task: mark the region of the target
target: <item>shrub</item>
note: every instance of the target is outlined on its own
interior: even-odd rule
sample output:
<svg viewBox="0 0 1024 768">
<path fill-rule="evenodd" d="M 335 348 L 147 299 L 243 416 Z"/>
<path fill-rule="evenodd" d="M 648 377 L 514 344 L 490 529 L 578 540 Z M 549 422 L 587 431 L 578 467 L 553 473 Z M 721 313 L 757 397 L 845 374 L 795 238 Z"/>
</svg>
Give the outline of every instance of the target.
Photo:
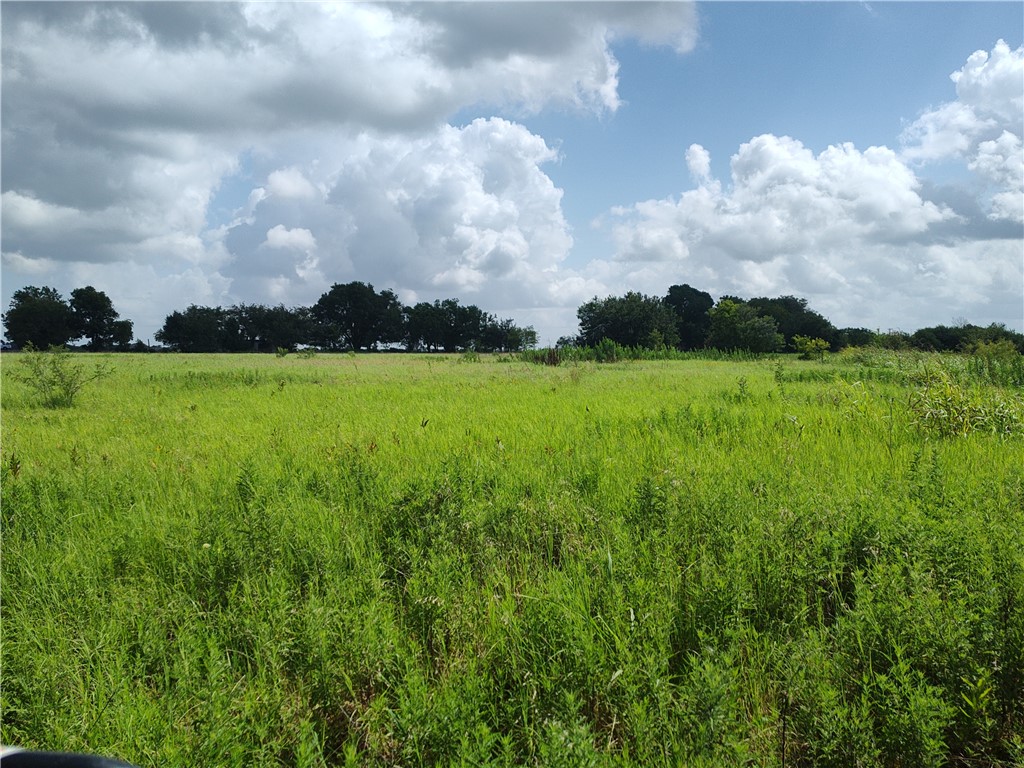
<svg viewBox="0 0 1024 768">
<path fill-rule="evenodd" d="M 830 346 L 828 342 L 820 338 L 812 338 L 799 335 L 793 336 L 793 342 L 796 349 L 800 354 L 801 359 L 809 360 L 813 358 L 823 360 L 825 352 L 829 350 Z"/>
<path fill-rule="evenodd" d="M 101 378 L 109 374 L 109 369 L 101 364 L 97 364 L 92 374 L 86 374 L 82 366 L 73 362 L 71 354 L 64 347 L 52 346 L 46 351 L 40 351 L 30 344 L 25 349 L 20 360 L 21 370 L 13 376 L 26 384 L 35 392 L 44 406 L 50 408 L 70 408 L 78 394 L 87 383 Z"/>
<path fill-rule="evenodd" d="M 941 437 L 965 436 L 975 431 L 1004 435 L 1019 434 L 1024 426 L 1024 402 L 1019 395 L 1012 393 L 1006 395 L 991 393 L 986 397 L 979 390 L 960 385 L 944 368 L 925 372 L 921 377 L 921 386 L 913 394 L 910 403 L 910 409 L 923 431 Z"/>
</svg>

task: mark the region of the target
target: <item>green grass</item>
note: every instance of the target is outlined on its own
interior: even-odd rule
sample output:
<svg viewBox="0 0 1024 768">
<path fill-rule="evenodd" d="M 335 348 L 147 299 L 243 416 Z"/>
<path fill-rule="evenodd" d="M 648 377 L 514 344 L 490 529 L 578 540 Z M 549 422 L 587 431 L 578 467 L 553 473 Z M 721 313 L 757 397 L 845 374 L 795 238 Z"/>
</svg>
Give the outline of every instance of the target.
<svg viewBox="0 0 1024 768">
<path fill-rule="evenodd" d="M 19 356 L 3 355 L 1 742 L 30 747 L 104 753 L 145 765 L 632 765 L 891 766 L 1012 765 L 1024 757 L 1024 454 L 1021 389 L 939 357 L 837 357 L 828 362 L 677 360 L 543 366 L 489 356 L 107 356 L 111 374 L 83 391 L 72 409 L 44 409 L 12 374 Z M 967 427 L 943 410 L 939 395 L 968 408 Z M 940 392 L 929 369 L 946 371 Z"/>
</svg>

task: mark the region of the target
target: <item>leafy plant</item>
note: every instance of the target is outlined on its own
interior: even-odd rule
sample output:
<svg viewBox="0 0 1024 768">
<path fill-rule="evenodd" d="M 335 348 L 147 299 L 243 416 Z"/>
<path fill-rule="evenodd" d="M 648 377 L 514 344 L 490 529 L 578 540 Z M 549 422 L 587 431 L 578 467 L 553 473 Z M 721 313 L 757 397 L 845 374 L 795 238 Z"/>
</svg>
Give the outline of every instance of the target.
<svg viewBox="0 0 1024 768">
<path fill-rule="evenodd" d="M 70 352 L 64 347 L 52 346 L 46 351 L 40 351 L 30 344 L 25 349 L 20 359 L 21 369 L 14 377 L 29 386 L 36 394 L 44 406 L 50 408 L 70 408 L 74 404 L 74 400 L 85 385 L 108 375 L 110 371 L 105 365 L 97 364 L 91 374 L 86 373 L 82 365 L 75 363 Z"/>
<path fill-rule="evenodd" d="M 1006 435 L 1020 432 L 1024 425 L 1024 401 L 1018 396 L 1002 396 L 997 393 L 989 393 L 985 397 L 978 391 L 957 383 L 947 370 L 939 368 L 926 372 L 922 377 L 922 386 L 912 394 L 910 408 L 924 432 L 943 437 L 965 436 L 975 431 Z"/>
<path fill-rule="evenodd" d="M 799 335 L 793 336 L 793 343 L 796 349 L 800 354 L 801 359 L 809 360 L 815 358 L 822 360 L 824 359 L 824 354 L 829 350 L 830 346 L 826 340 L 819 338 L 812 338 Z"/>
</svg>

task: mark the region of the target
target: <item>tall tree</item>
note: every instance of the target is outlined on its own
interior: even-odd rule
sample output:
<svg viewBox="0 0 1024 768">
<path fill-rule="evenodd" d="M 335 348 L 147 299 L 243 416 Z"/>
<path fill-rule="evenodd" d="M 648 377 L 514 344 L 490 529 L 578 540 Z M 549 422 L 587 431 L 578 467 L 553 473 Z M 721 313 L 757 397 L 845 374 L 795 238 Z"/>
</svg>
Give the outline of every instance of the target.
<svg viewBox="0 0 1024 768">
<path fill-rule="evenodd" d="M 837 341 L 837 330 L 825 317 L 809 309 L 807 300 L 790 295 L 776 298 L 759 297 L 751 299 L 746 303 L 755 308 L 759 314 L 772 318 L 776 321 L 779 331 L 783 336 L 787 345 L 795 349 L 793 340 L 795 336 L 824 339 L 831 345 Z"/>
<path fill-rule="evenodd" d="M 606 338 L 621 345 L 654 348 L 662 345 L 675 346 L 678 341 L 677 316 L 674 310 L 659 298 L 648 296 L 635 292 L 628 292 L 625 296 L 602 299 L 595 298 L 580 307 L 577 312 L 580 325 L 580 336 L 583 345 L 594 346 Z"/>
<path fill-rule="evenodd" d="M 855 328 L 851 327 L 837 330 L 836 335 L 836 346 L 841 347 L 854 346 L 858 347 L 865 346 L 872 344 L 876 336 L 875 332 L 865 328 Z"/>
<path fill-rule="evenodd" d="M 743 302 L 738 302 L 732 299 L 722 299 L 709 312 L 711 323 L 708 345 L 715 348 L 731 350 L 745 350 L 753 352 L 770 352 L 780 350 L 784 343 L 783 337 L 778 331 L 776 321 L 770 317 L 759 315 L 755 308 Z"/>
<path fill-rule="evenodd" d="M 112 302 L 105 292 L 97 290 L 92 286 L 74 289 L 71 293 L 70 305 L 73 315 L 74 331 L 77 337 L 84 337 L 89 340 L 88 348 L 93 351 L 108 349 L 116 343 L 126 344 L 131 342 L 132 325 L 130 321 L 118 321 L 119 313 L 115 310 Z M 129 337 L 124 340 L 125 332 Z"/>
<path fill-rule="evenodd" d="M 670 286 L 663 302 L 672 307 L 678 317 L 677 328 L 679 339 L 679 347 L 684 350 L 698 349 L 704 346 L 710 327 L 710 319 L 708 312 L 714 305 L 714 301 L 710 294 L 696 289 L 687 284 Z"/>
<path fill-rule="evenodd" d="M 351 282 L 347 284 L 334 284 L 328 292 L 322 295 L 311 311 L 313 316 L 320 325 L 327 345 L 337 348 L 368 349 L 378 344 L 400 341 L 403 335 L 402 307 L 394 293 L 387 289 L 378 294 L 370 284 L 359 282 Z"/>
<path fill-rule="evenodd" d="M 444 317 L 444 324 L 442 334 L 442 346 L 446 352 L 450 352 L 480 346 L 483 328 L 486 318 L 485 313 L 478 307 L 474 305 L 462 306 L 457 299 L 445 299 L 439 303 Z"/>
<path fill-rule="evenodd" d="M 110 328 L 110 340 L 116 349 L 127 350 L 131 344 L 133 336 L 133 321 L 126 319 L 113 321 Z"/>
<path fill-rule="evenodd" d="M 179 352 L 216 352 L 225 351 L 225 310 L 218 308 L 191 305 L 184 311 L 175 311 L 166 317 L 164 325 L 155 334 L 156 340 Z"/>
<path fill-rule="evenodd" d="M 406 346 L 409 351 L 425 350 L 432 351 L 439 349 L 443 341 L 446 319 L 444 311 L 441 307 L 439 302 L 421 302 L 405 309 L 405 323 L 406 329 L 405 338 Z"/>
<path fill-rule="evenodd" d="M 23 346 L 30 343 L 41 349 L 63 345 L 78 335 L 75 329 L 75 318 L 71 308 L 64 300 L 58 291 L 50 287 L 27 286 L 14 292 L 7 312 L 2 315 L 7 337 L 10 341 L 19 346 Z"/>
</svg>

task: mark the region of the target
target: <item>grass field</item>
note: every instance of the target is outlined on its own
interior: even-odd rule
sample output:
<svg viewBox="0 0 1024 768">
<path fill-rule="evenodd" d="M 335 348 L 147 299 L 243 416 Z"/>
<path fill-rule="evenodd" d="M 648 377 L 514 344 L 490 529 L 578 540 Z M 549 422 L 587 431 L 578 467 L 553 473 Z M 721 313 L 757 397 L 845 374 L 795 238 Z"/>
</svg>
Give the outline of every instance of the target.
<svg viewBox="0 0 1024 768">
<path fill-rule="evenodd" d="M 1024 404 L 1022 390 L 958 359 L 852 354 L 826 361 L 660 361 L 544 366 L 488 356 L 109 356 L 110 375 L 84 389 L 72 409 L 43 409 L 16 374 L 20 356 L 2 355 L 2 726 L 0 742 L 38 748 L 97 752 L 145 766 L 506 765 L 1010 766 L 1024 761 Z"/>
</svg>

